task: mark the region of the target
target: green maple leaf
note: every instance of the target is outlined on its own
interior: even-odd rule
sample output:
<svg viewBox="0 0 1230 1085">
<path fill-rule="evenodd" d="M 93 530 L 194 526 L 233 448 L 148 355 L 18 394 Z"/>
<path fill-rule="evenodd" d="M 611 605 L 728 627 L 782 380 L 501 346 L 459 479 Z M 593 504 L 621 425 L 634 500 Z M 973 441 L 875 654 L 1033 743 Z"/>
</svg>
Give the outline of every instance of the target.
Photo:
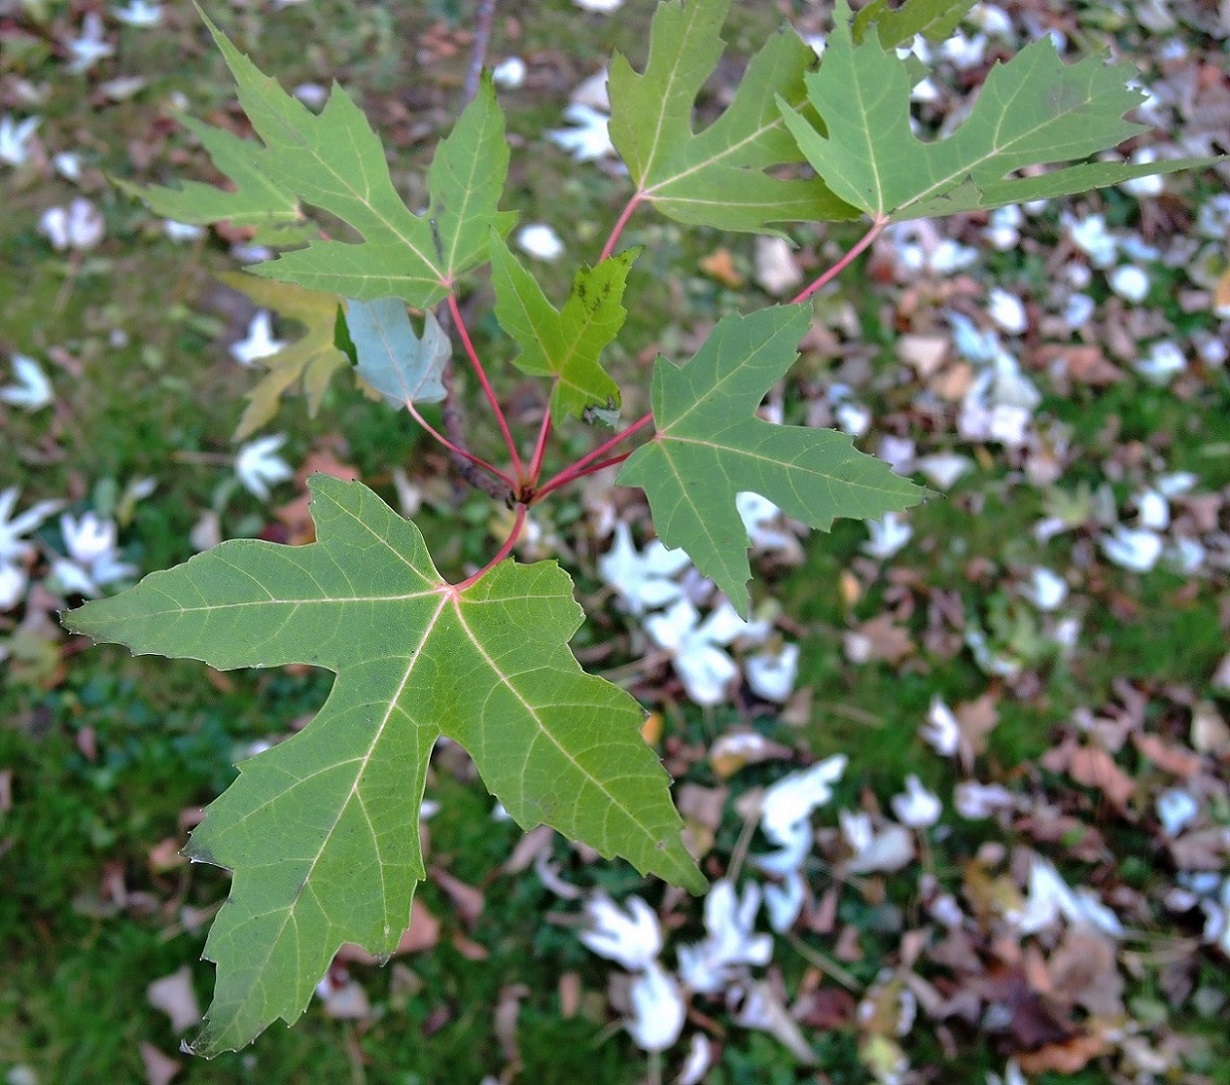
<svg viewBox="0 0 1230 1085">
<path fill-rule="evenodd" d="M 859 11 L 853 22 L 853 34 L 855 41 L 862 41 L 868 28 L 874 24 L 881 47 L 888 49 L 911 40 L 920 32 L 931 42 L 942 42 L 952 35 L 961 21 L 975 5 L 978 0 L 909 0 L 897 7 L 890 7 L 889 0 L 873 0 Z"/>
<path fill-rule="evenodd" d="M 808 99 L 824 123 L 823 133 L 784 96 L 779 99 L 782 115 L 810 163 L 838 196 L 874 217 L 899 220 L 952 213 L 1074 193 L 1143 176 L 1193 168 L 1211 161 L 1196 159 L 1134 164 L 1095 164 L 1051 171 L 1044 178 L 1006 179 L 1007 175 L 1023 167 L 1054 164 L 1090 157 L 1148 129 L 1124 119 L 1122 115 L 1144 102 L 1145 94 L 1129 85 L 1139 74 L 1133 65 L 1108 65 L 1095 56 L 1070 65 L 1064 64 L 1049 38 L 1031 44 L 1006 63 L 992 68 L 968 116 L 949 136 L 932 141 L 921 140 L 911 131 L 909 94 L 912 81 L 905 63 L 880 43 L 873 26 L 856 45 L 847 0 L 840 0 L 820 70 L 806 76 Z"/>
<path fill-rule="evenodd" d="M 207 1056 L 243 1046 L 275 1019 L 296 1020 L 340 945 L 352 941 L 379 955 L 391 954 L 408 923 L 413 892 L 424 874 L 417 824 L 430 750 L 442 733 L 468 749 L 487 787 L 525 829 L 543 822 L 609 856 L 624 855 L 638 868 L 702 892 L 706 883 L 684 848 L 665 772 L 638 732 L 644 713 L 630 696 L 602 679 L 584 674 L 566 646 L 584 616 L 571 595 L 572 581 L 554 562 L 502 563 L 464 591 L 445 583 L 433 565 L 419 531 L 364 486 L 318 475 L 309 480 L 318 542 L 297 548 L 248 539 L 229 541 L 110 599 L 91 602 L 63 617 L 69 629 L 147 653 L 200 659 L 219 669 L 305 664 L 334 670 L 338 676 L 325 706 L 308 728 L 241 765 L 240 775 L 192 834 L 188 854 L 234 871 L 231 895 L 214 922 L 204 952 L 219 966 L 215 997 L 194 1051 Z"/>
<path fill-rule="evenodd" d="M 248 402 L 233 439 L 241 442 L 275 417 L 281 396 L 300 387 L 306 395 L 310 414 L 315 416 L 333 374 L 346 365 L 347 357 L 335 346 L 334 337 L 338 299 L 333 295 L 320 293 L 290 284 L 260 279 L 238 272 L 225 272 L 217 276 L 222 282 L 246 295 L 258 306 L 276 311 L 280 316 L 300 322 L 306 330 L 300 338 L 270 355 L 257 359 L 254 364 L 266 370 L 266 374 L 247 394 Z"/>
<path fill-rule="evenodd" d="M 827 531 L 837 517 L 872 518 L 913 505 L 927 494 L 922 488 L 893 474 L 886 464 L 855 449 L 850 436 L 836 431 L 774 425 L 753 416 L 768 388 L 785 374 L 797 357 L 796 348 L 812 319 L 809 305 L 774 306 L 748 316 L 731 315 L 721 319 L 693 360 L 680 367 L 659 356 L 654 370 L 651 395 L 656 437 L 636 450 L 620 469 L 617 484 L 642 486 L 648 496 L 657 532 L 666 546 L 684 548 L 699 570 L 712 579 L 742 614 L 748 612 L 748 535 L 735 505 L 738 492 L 755 492 L 775 502 L 790 516 Z"/>
<path fill-rule="evenodd" d="M 694 100 L 725 49 L 720 34 L 731 0 L 666 0 L 658 5 L 652 24 L 649 58 L 643 75 L 635 72 L 623 55 L 615 54 L 610 65 L 611 139 L 628 168 L 639 196 L 676 221 L 737 231 L 762 232 L 772 223 L 853 218 L 856 213 L 820 180 L 779 179 L 765 172 L 777 166 L 803 160 L 774 103 L 777 96 L 796 104 L 804 101 L 803 73 L 815 60 L 813 51 L 787 28 L 775 35 L 751 61 L 734 98 L 722 115 L 699 134 L 692 129 Z"/>
<path fill-rule="evenodd" d="M 251 269 L 256 274 L 359 300 L 398 297 L 422 309 L 449 295 L 458 276 L 486 261 L 490 229 L 506 234 L 516 216 L 496 210 L 506 177 L 509 155 L 503 120 L 489 76 L 461 115 L 450 135 L 438 145 L 429 173 L 430 204 L 422 216 L 411 214 L 392 184 L 383 147 L 359 108 L 336 84 L 320 114 L 315 114 L 257 69 L 207 18 L 206 22 L 237 82 L 239 100 L 264 146 L 251 152 L 253 167 L 279 186 L 346 222 L 363 237 L 362 243 L 318 241 Z"/>
<path fill-rule="evenodd" d="M 401 407 L 410 402 L 439 402 L 446 397 L 441 375 L 451 356 L 451 343 L 431 311 L 425 314 L 423 336 L 415 335 L 403 302 L 398 299 L 382 299 L 371 303 L 348 299 L 346 313 L 346 327 L 356 352 L 356 372 L 391 405 Z"/>
<path fill-rule="evenodd" d="M 316 227 L 306 221 L 295 196 L 256 168 L 253 159 L 257 146 L 225 130 L 207 125 L 190 117 L 183 117 L 180 122 L 196 135 L 209 154 L 216 168 L 227 176 L 235 186 L 233 192 L 198 182 L 188 182 L 177 188 L 159 186 L 143 187 L 118 179 L 113 182 L 120 188 L 143 201 L 157 214 L 191 225 L 208 225 L 224 221 L 254 230 L 253 242 L 277 246 L 299 244 L 316 232 Z"/>
<path fill-rule="evenodd" d="M 496 295 L 495 314 L 505 332 L 522 348 L 514 363 L 525 373 L 555 377 L 551 400 L 551 413 L 584 416 L 589 410 L 612 411 L 620 405 L 620 389 L 599 363 L 601 352 L 614 340 L 627 315 L 621 303 L 629 270 L 640 249 L 630 249 L 593 267 L 582 267 L 574 277 L 569 298 L 562 310 L 555 310 L 532 275 L 525 270 L 501 238 L 493 234 L 491 248 L 492 280 Z"/>
</svg>

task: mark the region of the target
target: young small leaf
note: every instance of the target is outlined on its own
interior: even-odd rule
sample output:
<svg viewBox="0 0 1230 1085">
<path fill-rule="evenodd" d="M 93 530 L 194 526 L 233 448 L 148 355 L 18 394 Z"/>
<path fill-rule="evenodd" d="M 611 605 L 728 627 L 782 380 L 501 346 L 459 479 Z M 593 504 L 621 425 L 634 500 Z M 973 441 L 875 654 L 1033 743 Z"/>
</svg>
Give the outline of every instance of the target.
<svg viewBox="0 0 1230 1085">
<path fill-rule="evenodd" d="M 783 97 L 779 102 L 785 120 L 807 159 L 840 197 L 873 216 L 901 220 L 997 206 L 1035 198 L 1031 193 L 1059 196 L 1137 177 L 1190 167 L 1199 162 L 1128 164 L 1097 170 L 1076 166 L 1047 173 L 1045 180 L 1004 180 L 1009 173 L 1027 166 L 1054 164 L 1092 156 L 1146 129 L 1122 116 L 1144 100 L 1143 93 L 1129 86 L 1138 74 L 1132 65 L 1108 65 L 1096 56 L 1066 66 L 1049 38 L 1031 44 L 1006 63 L 991 70 L 968 116 L 948 137 L 931 141 L 919 140 L 909 127 L 911 79 L 903 62 L 880 44 L 873 25 L 862 42 L 854 44 L 847 1 L 840 0 L 820 71 L 807 75 L 808 95 L 827 131 L 821 132 Z"/>
<path fill-rule="evenodd" d="M 299 244 L 316 232 L 315 226 L 307 222 L 293 194 L 271 180 L 253 164 L 258 146 L 227 131 L 207 125 L 190 117 L 183 117 L 180 122 L 198 137 L 216 167 L 230 179 L 236 188 L 232 191 L 197 182 L 188 182 L 177 188 L 155 186 L 143 187 L 115 178 L 117 186 L 146 203 L 154 213 L 188 224 L 207 225 L 225 221 L 239 227 L 253 228 L 255 243 L 278 246 Z"/>
<path fill-rule="evenodd" d="M 341 88 L 335 86 L 321 113 L 317 115 L 267 77 L 206 18 L 206 22 L 237 82 L 239 99 L 264 147 L 251 152 L 252 166 L 280 186 L 346 222 L 364 238 L 363 242 L 319 241 L 251 269 L 256 274 L 362 300 L 398 297 L 423 310 L 448 295 L 459 275 L 486 261 L 490 229 L 506 234 L 516 216 L 496 210 L 507 172 L 509 152 L 504 136 L 504 123 L 489 76 L 462 114 L 449 137 L 439 143 L 429 172 L 430 204 L 422 217 L 410 213 L 392 184 L 383 147 L 360 110 Z"/>
<path fill-rule="evenodd" d="M 643 712 L 629 694 L 581 670 L 566 644 L 583 619 L 568 576 L 555 562 L 502 563 L 464 591 L 447 584 L 435 569 L 419 531 L 364 486 L 317 474 L 309 482 L 318 541 L 298 548 L 249 539 L 229 541 L 114 597 L 90 603 L 63 616 L 68 629 L 143 652 L 200 659 L 219 669 L 305 664 L 334 670 L 338 677 L 320 714 L 303 731 L 250 760 L 191 836 L 189 855 L 234 871 L 231 895 L 215 921 L 204 951 L 219 966 L 215 998 L 193 1051 L 207 1056 L 239 1048 L 277 1018 L 296 1020 L 340 945 L 352 941 L 379 955 L 392 953 L 409 921 L 412 896 L 425 871 L 418 841 L 418 817 L 429 754 L 438 735 L 446 734 L 468 749 L 486 785 L 524 829 L 543 822 L 609 856 L 624 855 L 638 868 L 702 893 L 706 883 L 680 840 L 682 823 L 669 798 L 667 774 L 639 733 Z"/>
<path fill-rule="evenodd" d="M 667 216 L 681 222 L 738 231 L 764 232 L 771 223 L 856 218 L 855 211 L 831 192 L 822 180 L 787 180 L 765 173 L 773 167 L 802 161 L 799 149 L 786 131 L 775 105 L 775 95 L 797 105 L 805 100 L 803 73 L 815 60 L 813 51 L 787 28 L 772 37 L 750 63 L 731 104 L 719 118 L 698 134 L 692 128 L 695 99 L 725 48 L 720 34 L 731 0 L 666 0 L 658 5 L 652 24 L 649 57 L 644 73 L 638 75 L 623 56 L 616 53 L 610 66 L 611 140 L 625 162 L 640 195 Z"/>
<path fill-rule="evenodd" d="M 260 429 L 275 416 L 281 396 L 301 386 L 307 397 L 310 415 L 315 416 L 333 374 L 346 363 L 346 356 L 336 348 L 334 340 L 337 300 L 333 295 L 314 292 L 291 284 L 265 280 L 237 272 L 223 272 L 217 276 L 225 284 L 245 294 L 258 306 L 272 310 L 304 325 L 305 333 L 300 339 L 270 355 L 257 359 L 255 364 L 267 370 L 266 374 L 247 394 L 248 403 L 234 435 L 234 440 L 242 441 Z"/>
<path fill-rule="evenodd" d="M 357 352 L 357 373 L 392 406 L 403 407 L 408 402 L 440 402 L 447 395 L 440 376 L 451 355 L 451 343 L 430 309 L 425 316 L 422 338 L 415 335 L 404 303 L 398 299 L 385 299 L 369 302 L 347 299 L 346 325 Z"/>
<path fill-rule="evenodd" d="M 850 436 L 836 431 L 774 425 L 753 416 L 764 394 L 796 361 L 796 347 L 810 323 L 810 306 L 774 306 L 745 317 L 737 314 L 722 318 L 692 361 L 680 367 L 659 356 L 654 370 L 651 395 L 656 437 L 635 451 L 619 471 L 617 484 L 642 486 L 648 497 L 659 537 L 669 547 L 685 548 L 698 569 L 713 580 L 741 613 L 748 613 L 748 535 L 735 505 L 738 492 L 755 492 L 775 502 L 790 516 L 827 531 L 835 517 L 871 518 L 918 503 L 927 491 L 894 474 L 886 464 L 855 449 Z"/>
<path fill-rule="evenodd" d="M 505 332 L 522 348 L 514 363 L 525 373 L 556 377 L 551 397 L 551 412 L 585 417 L 587 411 L 611 411 L 620 405 L 619 387 L 599 364 L 601 352 L 614 340 L 627 315 L 621 303 L 629 269 L 640 249 L 631 249 L 606 260 L 594 268 L 582 267 L 574 277 L 570 295 L 562 310 L 555 310 L 532 275 L 527 272 L 501 238 L 493 234 L 491 243 L 492 279 L 496 295 L 495 314 Z"/>
</svg>

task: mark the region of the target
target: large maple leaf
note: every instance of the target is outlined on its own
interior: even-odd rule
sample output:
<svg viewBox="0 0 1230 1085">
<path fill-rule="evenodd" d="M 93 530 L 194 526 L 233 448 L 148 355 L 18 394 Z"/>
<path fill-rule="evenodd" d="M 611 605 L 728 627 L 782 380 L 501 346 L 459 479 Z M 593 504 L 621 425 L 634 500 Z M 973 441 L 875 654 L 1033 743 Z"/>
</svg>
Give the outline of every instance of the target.
<svg viewBox="0 0 1230 1085">
<path fill-rule="evenodd" d="M 1139 73 L 1133 65 L 1108 65 L 1096 56 L 1065 65 L 1049 38 L 1032 43 L 1006 63 L 993 66 L 967 117 L 947 137 L 929 141 L 917 138 L 910 125 L 911 76 L 906 62 L 880 43 L 875 23 L 856 44 L 848 2 L 840 0 L 821 66 L 806 76 L 807 98 L 823 124 L 818 128 L 785 94 L 778 97 L 783 118 L 810 163 L 838 196 L 874 217 L 901 220 L 954 213 L 1076 193 L 1138 177 L 1199 167 L 1211 160 L 1191 159 L 1146 163 L 1089 163 L 1053 170 L 1039 177 L 1011 178 L 1007 175 L 1024 167 L 1068 162 L 1092 156 L 1148 129 L 1125 119 L 1124 114 L 1143 103 L 1145 95 L 1130 85 Z"/>
<path fill-rule="evenodd" d="M 493 228 L 506 235 L 516 215 L 496 210 L 510 160 L 503 119 L 489 76 L 461 115 L 451 134 L 438 145 L 428 176 L 431 199 L 423 216 L 414 215 L 405 205 L 391 181 L 384 148 L 361 111 L 339 86 L 335 85 L 322 111 L 317 115 L 267 77 L 206 18 L 206 22 L 235 78 L 240 102 L 264 146 L 251 150 L 251 165 L 274 184 L 341 219 L 361 235 L 363 242 L 313 241 L 305 247 L 250 269 L 253 273 L 360 300 L 397 297 L 424 309 L 448 295 L 458 275 L 487 261 L 489 233 Z"/>
<path fill-rule="evenodd" d="M 205 954 L 219 965 L 215 998 L 193 1050 L 207 1056 L 244 1045 L 274 1019 L 296 1020 L 340 945 L 352 941 L 381 956 L 392 953 L 408 923 L 415 884 L 425 876 L 417 825 L 430 750 L 441 733 L 459 742 L 471 755 L 485 784 L 523 828 L 545 823 L 609 856 L 622 854 L 638 868 L 702 892 L 706 883 L 680 841 L 681 822 L 670 800 L 667 775 L 638 732 L 644 713 L 630 695 L 582 671 L 565 645 L 583 619 L 568 576 L 554 562 L 502 563 L 464 591 L 444 582 L 432 563 L 420 533 L 364 486 L 319 475 L 309 481 L 318 542 L 298 548 L 250 540 L 229 541 L 110 599 L 91 602 L 64 617 L 69 629 L 147 653 L 200 659 L 220 669 L 296 663 L 328 668 L 338 675 L 327 702 L 307 729 L 241 765 L 240 777 L 211 807 L 188 844 L 191 857 L 234 870 L 231 894 L 212 926 Z"/>
<path fill-rule="evenodd" d="M 658 6 L 652 24 L 649 56 L 644 73 L 636 73 L 624 57 L 616 53 L 609 68 L 610 138 L 628 168 L 640 196 L 669 217 L 685 223 L 746 232 L 765 231 L 771 223 L 855 218 L 855 211 L 831 192 L 822 180 L 781 179 L 767 172 L 776 166 L 803 161 L 798 146 L 787 131 L 774 100 L 778 96 L 797 105 L 805 100 L 803 73 L 815 60 L 813 51 L 788 28 L 775 35 L 750 62 L 732 102 L 720 116 L 700 132 L 693 131 L 693 112 L 697 96 L 725 49 L 720 34 L 731 0 L 666 0 Z"/>
<path fill-rule="evenodd" d="M 837 517 L 872 518 L 919 502 L 927 491 L 892 473 L 886 464 L 855 449 L 849 435 L 831 430 L 776 425 L 753 416 L 765 393 L 796 361 L 796 348 L 812 319 L 809 305 L 774 306 L 748 316 L 730 315 L 719 322 L 692 361 L 680 367 L 659 356 L 654 371 L 651 390 L 655 435 L 624 463 L 616 482 L 645 489 L 659 536 L 667 546 L 684 548 L 699 570 L 714 580 L 741 613 L 748 612 L 748 534 L 735 505 L 738 492 L 755 492 L 773 501 L 793 517 L 826 531 Z"/>
</svg>

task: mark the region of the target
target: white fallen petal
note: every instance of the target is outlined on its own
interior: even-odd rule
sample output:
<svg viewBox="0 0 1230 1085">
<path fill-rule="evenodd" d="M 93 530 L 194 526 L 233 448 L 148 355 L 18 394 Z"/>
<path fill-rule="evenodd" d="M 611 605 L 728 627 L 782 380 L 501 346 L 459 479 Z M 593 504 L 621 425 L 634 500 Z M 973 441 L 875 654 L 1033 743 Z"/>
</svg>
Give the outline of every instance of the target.
<svg viewBox="0 0 1230 1085">
<path fill-rule="evenodd" d="M 942 812 L 942 804 L 938 796 L 926 789 L 917 775 L 909 774 L 905 781 L 906 791 L 891 798 L 890 804 L 899 822 L 910 828 L 929 828 L 938 821 Z"/>
<path fill-rule="evenodd" d="M 29 412 L 35 412 L 54 402 L 54 390 L 48 378 L 34 358 L 18 353 L 12 356 L 12 366 L 15 379 L 14 384 L 0 388 L 0 401 Z"/>
<path fill-rule="evenodd" d="M 969 820 L 978 820 L 987 818 L 1000 811 L 1015 810 L 1018 801 L 1015 794 L 999 784 L 984 784 L 971 780 L 960 782 L 954 789 L 953 806 L 961 816 Z"/>
<path fill-rule="evenodd" d="M 547 224 L 531 224 L 522 228 L 517 235 L 517 245 L 526 253 L 538 259 L 550 262 L 559 258 L 565 251 L 563 243 L 554 230 Z"/>
<path fill-rule="evenodd" d="M 1176 837 L 1198 817 L 1200 810 L 1200 805 L 1190 793 L 1180 788 L 1169 788 L 1161 793 L 1156 799 L 1155 808 L 1164 833 L 1169 837 Z"/>
<path fill-rule="evenodd" d="M 697 1032 L 691 1036 L 688 1053 L 674 1085 L 699 1085 L 711 1065 L 713 1056 L 712 1044 L 705 1034 Z"/>
<path fill-rule="evenodd" d="M 647 903 L 639 897 L 631 896 L 625 902 L 626 910 L 622 909 L 604 893 L 599 892 L 586 899 L 585 910 L 588 927 L 579 933 L 579 940 L 594 953 L 617 962 L 630 971 L 642 969 L 656 959 L 663 946 L 662 933 L 656 915 Z"/>
<path fill-rule="evenodd" d="M 816 764 L 805 770 L 787 775 L 769 787 L 762 796 L 760 825 L 767 838 L 775 844 L 784 845 L 795 839 L 795 827 L 806 820 L 814 810 L 830 801 L 832 797 L 832 786 L 842 778 L 848 762 L 846 755 L 837 754 Z"/>
<path fill-rule="evenodd" d="M 959 725 L 955 715 L 939 694 L 935 694 L 932 699 L 925 723 L 920 729 L 919 736 L 941 756 L 953 757 L 958 751 L 961 737 Z"/>
<path fill-rule="evenodd" d="M 631 983 L 629 989 L 632 1017 L 625 1025 L 637 1046 L 646 1051 L 661 1051 L 670 1048 L 678 1039 L 682 1031 L 686 1010 L 678 982 L 664 971 L 657 962 L 651 962 Z"/>
<path fill-rule="evenodd" d="M 1038 609 L 1044 611 L 1052 611 L 1058 608 L 1066 599 L 1068 592 L 1067 582 L 1058 574 L 1048 568 L 1039 566 L 1032 570 L 1029 583 L 1021 589 L 1021 594 Z"/>
<path fill-rule="evenodd" d="M 235 466 L 236 473 L 244 487 L 255 496 L 263 500 L 270 496 L 270 486 L 291 479 L 294 473 L 292 467 L 275 453 L 286 441 L 286 435 L 277 434 L 263 437 L 247 443 L 241 447 L 238 453 Z"/>
<path fill-rule="evenodd" d="M 497 64 L 492 71 L 492 78 L 495 85 L 507 89 L 515 89 L 523 85 L 527 72 L 527 66 L 524 60 L 518 56 L 512 56 Z"/>
<path fill-rule="evenodd" d="M 901 513 L 889 512 L 879 519 L 864 521 L 869 535 L 869 540 L 860 547 L 863 553 L 877 560 L 887 560 L 895 555 L 906 546 L 912 537 L 913 530 L 908 520 Z"/>
<path fill-rule="evenodd" d="M 1121 567 L 1135 572 L 1148 572 L 1155 567 L 1163 549 L 1163 541 L 1160 535 L 1150 529 L 1133 529 L 1121 524 L 1115 526 L 1109 535 L 1104 535 L 1098 540 L 1102 550 L 1108 560 Z"/>
<path fill-rule="evenodd" d="M 786 701 L 793 691 L 797 676 L 800 650 L 797 644 L 785 643 L 776 652 L 763 651 L 747 657 L 743 661 L 744 673 L 749 686 L 757 695 L 767 700 L 779 703 Z"/>
<path fill-rule="evenodd" d="M 1110 274 L 1108 281 L 1112 290 L 1127 301 L 1138 304 L 1147 298 L 1151 283 L 1148 274 L 1140 267 L 1130 264 L 1117 266 Z"/>
<path fill-rule="evenodd" d="M 234 343 L 229 349 L 233 358 L 242 365 L 248 366 L 257 360 L 275 354 L 286 346 L 285 342 L 274 338 L 271 315 L 268 310 L 261 309 L 256 312 L 249 324 L 246 337 Z"/>
</svg>

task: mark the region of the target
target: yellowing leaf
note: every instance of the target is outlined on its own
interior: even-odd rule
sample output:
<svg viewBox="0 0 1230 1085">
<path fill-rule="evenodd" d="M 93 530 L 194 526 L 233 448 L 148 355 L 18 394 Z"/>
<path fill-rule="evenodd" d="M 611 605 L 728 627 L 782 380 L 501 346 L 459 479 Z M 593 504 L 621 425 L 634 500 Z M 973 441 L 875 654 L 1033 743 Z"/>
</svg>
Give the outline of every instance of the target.
<svg viewBox="0 0 1230 1085">
<path fill-rule="evenodd" d="M 276 311 L 282 317 L 300 322 L 306 330 L 302 337 L 273 354 L 260 358 L 254 363 L 268 370 L 266 374 L 247 394 L 248 402 L 233 439 L 240 442 L 256 432 L 275 416 L 281 396 L 300 387 L 308 399 L 309 412 L 315 416 L 333 373 L 347 363 L 346 357 L 334 344 L 334 332 L 339 298 L 286 283 L 258 279 L 244 273 L 228 272 L 217 276 L 227 285 L 245 294 L 258 306 Z"/>
<path fill-rule="evenodd" d="M 670 802 L 667 774 L 639 733 L 644 713 L 631 697 L 606 681 L 583 673 L 566 644 L 583 619 L 568 576 L 552 561 L 525 566 L 506 560 L 464 590 L 447 584 L 435 569 L 418 530 L 362 485 L 317 475 L 309 483 L 318 542 L 297 548 L 254 540 L 231 540 L 174 569 L 152 574 L 131 590 L 73 611 L 64 618 L 71 630 L 147 652 L 200 659 L 219 669 L 305 664 L 335 671 L 338 677 L 318 717 L 298 734 L 242 764 L 238 779 L 210 807 L 188 846 L 193 857 L 234 871 L 231 894 L 211 929 L 205 955 L 219 965 L 215 998 L 193 1050 L 208 1056 L 244 1045 L 275 1019 L 296 1020 L 341 944 L 352 942 L 381 957 L 394 953 L 410 918 L 415 885 L 425 876 L 417 821 L 431 748 L 442 733 L 468 750 L 485 784 L 525 830 L 543 822 L 609 856 L 622 855 L 637 867 L 702 893 L 706 883 L 681 841 L 682 821 Z"/>
</svg>

